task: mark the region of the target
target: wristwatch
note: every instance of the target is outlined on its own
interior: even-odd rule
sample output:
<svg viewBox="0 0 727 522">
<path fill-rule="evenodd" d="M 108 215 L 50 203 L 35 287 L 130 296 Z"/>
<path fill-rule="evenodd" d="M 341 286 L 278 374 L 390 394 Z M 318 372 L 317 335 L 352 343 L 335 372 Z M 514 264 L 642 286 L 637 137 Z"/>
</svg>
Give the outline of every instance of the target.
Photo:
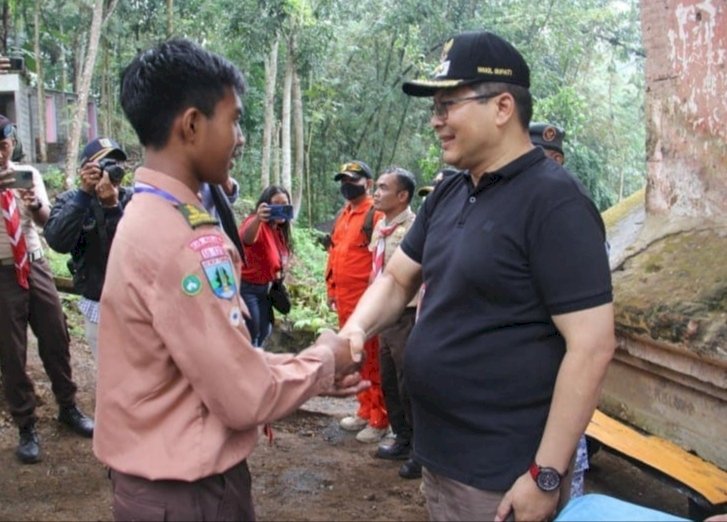
<svg viewBox="0 0 727 522">
<path fill-rule="evenodd" d="M 551 492 L 557 490 L 560 486 L 563 476 L 555 469 L 551 467 L 542 467 L 533 462 L 530 467 L 529 470 L 531 476 L 541 490 L 545 492 Z"/>
</svg>

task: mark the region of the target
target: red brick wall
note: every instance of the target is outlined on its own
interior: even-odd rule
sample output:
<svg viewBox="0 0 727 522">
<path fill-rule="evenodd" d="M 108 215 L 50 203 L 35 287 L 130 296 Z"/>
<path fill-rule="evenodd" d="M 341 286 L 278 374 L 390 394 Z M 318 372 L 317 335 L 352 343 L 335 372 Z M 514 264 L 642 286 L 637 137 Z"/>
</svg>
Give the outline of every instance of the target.
<svg viewBox="0 0 727 522">
<path fill-rule="evenodd" d="M 675 216 L 694 216 L 722 220 L 727 219 L 727 0 L 641 0 L 641 16 L 643 41 L 646 52 L 646 98 L 648 175 L 646 204 L 648 213 Z"/>
</svg>

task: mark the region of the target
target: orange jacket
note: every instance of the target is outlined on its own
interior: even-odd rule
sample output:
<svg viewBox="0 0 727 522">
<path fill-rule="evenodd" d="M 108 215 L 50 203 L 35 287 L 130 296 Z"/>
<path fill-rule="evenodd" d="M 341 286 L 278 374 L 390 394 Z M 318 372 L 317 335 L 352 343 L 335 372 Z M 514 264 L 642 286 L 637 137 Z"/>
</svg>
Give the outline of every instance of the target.
<svg viewBox="0 0 727 522">
<path fill-rule="evenodd" d="M 363 229 L 366 214 L 373 205 L 373 200 L 371 196 L 367 196 L 365 200 L 355 207 L 348 202 L 338 217 L 334 226 L 331 239 L 332 240 L 325 274 L 328 294 L 329 298 L 335 300 L 337 305 L 344 304 L 339 301 L 353 301 L 352 308 L 368 286 L 372 265 L 372 254 L 368 247 L 368 241 Z M 376 211 L 374 217 L 374 225 L 383 217 L 383 213 Z"/>
</svg>

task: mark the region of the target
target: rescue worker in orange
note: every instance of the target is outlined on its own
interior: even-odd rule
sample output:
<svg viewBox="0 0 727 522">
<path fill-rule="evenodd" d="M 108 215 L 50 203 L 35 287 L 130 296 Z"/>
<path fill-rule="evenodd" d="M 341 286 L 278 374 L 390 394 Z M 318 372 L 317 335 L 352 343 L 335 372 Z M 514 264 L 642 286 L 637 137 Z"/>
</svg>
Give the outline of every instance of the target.
<svg viewBox="0 0 727 522">
<path fill-rule="evenodd" d="M 366 163 L 355 160 L 342 165 L 333 180 L 340 183 L 340 190 L 347 202 L 336 218 L 331 235 L 328 262 L 325 271 L 329 305 L 337 312 L 340 326 L 344 325 L 369 283 L 372 263 L 372 254 L 368 247 L 375 224 L 383 217 L 382 213 L 374 210 L 371 192 L 373 181 L 372 171 Z M 364 345 L 365 359 L 361 372 L 362 378 L 371 382 L 371 387 L 357 395 L 359 407 L 355 415 L 341 419 L 341 427 L 348 431 L 357 431 L 356 440 L 365 443 L 378 442 L 387 433 L 388 419 L 381 387 L 377 338 L 372 338 Z"/>
</svg>

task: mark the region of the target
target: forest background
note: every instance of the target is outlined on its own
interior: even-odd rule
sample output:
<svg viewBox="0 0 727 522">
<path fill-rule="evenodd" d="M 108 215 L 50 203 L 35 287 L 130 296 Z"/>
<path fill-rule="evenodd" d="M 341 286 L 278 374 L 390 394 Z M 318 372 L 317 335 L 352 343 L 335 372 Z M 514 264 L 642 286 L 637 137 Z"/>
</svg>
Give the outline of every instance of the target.
<svg viewBox="0 0 727 522">
<path fill-rule="evenodd" d="M 532 91 L 535 101 L 534 121 L 548 121 L 566 129 L 566 166 L 585 183 L 601 211 L 641 188 L 645 184 L 644 57 L 640 36 L 638 0 L 79 0 L 2 0 L 1 50 L 4 55 L 24 58 L 31 82 L 41 95 L 45 88 L 77 94 L 78 102 L 65 117 L 69 130 L 65 164 L 45 176 L 48 184 L 74 185 L 78 152 L 85 141 L 85 107 L 89 96 L 98 102 L 99 134 L 116 138 L 131 154 L 132 164 L 141 162 L 140 147 L 118 104 L 119 74 L 137 52 L 171 36 L 187 37 L 228 58 L 245 73 L 248 86 L 241 125 L 246 138 L 245 152 L 231 174 L 241 183 L 240 213 L 248 212 L 262 189 L 270 183 L 286 185 L 293 197 L 299 230 L 331 219 L 343 201 L 332 178 L 341 163 L 354 158 L 366 161 L 377 173 L 392 163 L 413 171 L 420 185 L 426 185 L 442 166 L 439 145 L 428 124 L 430 100 L 406 97 L 400 89 L 403 79 L 428 76 L 440 58 L 442 43 L 460 31 L 486 29 L 505 37 L 522 52 L 531 68 Z M 307 234 L 297 234 L 300 256 L 310 272 L 322 271 L 321 251 L 313 247 Z M 318 299 L 306 317 L 316 317 L 326 305 Z"/>
</svg>

